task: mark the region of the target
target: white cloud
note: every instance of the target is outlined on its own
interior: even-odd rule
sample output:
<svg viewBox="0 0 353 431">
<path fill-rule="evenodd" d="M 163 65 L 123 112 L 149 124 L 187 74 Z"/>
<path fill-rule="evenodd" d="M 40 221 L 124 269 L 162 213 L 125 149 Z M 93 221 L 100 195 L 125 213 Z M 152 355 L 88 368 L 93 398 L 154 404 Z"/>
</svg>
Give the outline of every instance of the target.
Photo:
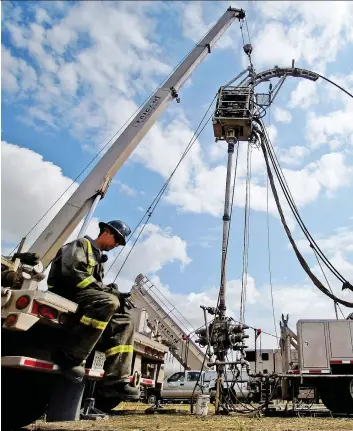
<svg viewBox="0 0 353 431">
<path fill-rule="evenodd" d="M 56 20 L 53 27 L 40 11 L 36 16 L 38 22 L 15 24 L 9 19 L 5 27 L 10 33 L 15 46 L 26 49 L 39 73 L 36 92 L 32 100 L 32 106 L 46 114 L 55 115 L 56 123 L 76 136 L 86 140 L 86 145 L 101 143 L 111 137 L 124 122 L 137 108 L 132 99 L 137 92 L 145 96 L 155 87 L 160 77 L 169 74 L 170 68 L 159 46 L 153 42 L 155 23 L 149 12 L 161 7 L 148 1 L 133 8 L 128 3 L 91 2 L 84 2 L 67 9 L 63 18 Z M 22 87 L 23 79 L 8 57 L 3 57 L 2 67 L 5 72 L 4 89 L 15 91 Z M 51 19 L 54 11 L 49 7 L 46 12 Z M 78 102 L 76 98 L 78 90 L 83 95 Z M 49 28 L 43 26 L 44 17 Z M 35 114 L 33 121 L 41 117 Z M 53 122 L 49 120 L 48 125 L 53 127 Z M 73 60 L 66 61 L 67 56 Z"/>
<path fill-rule="evenodd" d="M 275 121 L 287 124 L 291 122 L 292 121 L 292 117 L 289 111 L 286 110 L 280 107 L 276 107 L 274 113 Z"/>
<path fill-rule="evenodd" d="M 165 196 L 166 201 L 175 206 L 181 211 L 197 213 L 208 213 L 214 216 L 218 216 L 223 212 L 224 190 L 219 184 L 225 184 L 226 170 L 224 156 L 222 165 L 209 166 L 197 140 L 189 153 L 181 164 L 170 183 Z M 306 165 L 301 170 L 283 169 L 284 174 L 297 206 L 303 206 L 315 200 L 321 191 L 327 190 L 331 192 L 339 188 L 350 184 L 352 177 L 352 170 L 347 164 L 345 156 L 339 153 L 330 153 L 321 157 L 317 162 Z M 133 159 L 143 164 L 148 168 L 160 174 L 164 178 L 168 178 L 182 154 L 193 133 L 184 117 L 175 115 L 173 120 L 164 130 L 157 123 L 134 153 Z M 258 211 L 266 211 L 266 179 L 263 158 L 260 150 L 252 150 L 252 164 L 251 209 Z M 245 198 L 246 152 L 245 146 L 240 146 L 237 177 L 235 193 L 235 205 L 243 207 Z M 288 158 L 292 161 L 304 156 L 309 152 L 301 147 L 295 147 L 287 153 L 278 151 L 279 155 Z M 223 150 L 221 144 L 214 146 L 215 150 L 209 152 L 212 162 L 219 160 Z M 272 141 L 276 141 L 277 129 L 272 124 L 268 129 Z M 269 211 L 277 217 L 277 211 L 272 196 L 269 203 Z M 168 149 L 164 146 L 168 141 Z"/>
<path fill-rule="evenodd" d="M 345 164 L 345 158 L 344 154 L 335 152 L 337 153 L 324 154 L 318 162 L 310 163 L 307 168 L 315 172 L 315 176 L 319 183 L 329 191 L 333 191 L 338 189 L 339 187 L 351 185 L 352 183 L 352 178 L 353 168 L 350 166 Z"/>
<path fill-rule="evenodd" d="M 71 180 L 63 176 L 59 168 L 51 163 L 43 161 L 42 157 L 32 151 L 3 142 L 2 147 L 3 164 L 2 175 L 3 190 L 5 190 L 3 197 L 7 204 L 3 206 L 2 219 L 2 230 L 3 240 L 10 242 L 17 242 L 45 211 L 56 196 L 70 184 Z M 190 264 L 191 260 L 187 253 L 187 242 L 173 233 L 171 229 L 149 224 L 131 254 L 118 279 L 118 283 L 123 291 L 130 290 L 133 282 L 138 273 L 143 273 L 157 283 L 159 271 L 167 265 L 178 263 L 181 269 L 186 265 Z M 289 312 L 293 323 L 297 318 L 308 317 L 330 317 L 333 313 L 331 304 L 312 288 L 299 286 L 274 286 L 276 313 Z M 215 305 L 219 287 L 210 286 L 202 291 L 195 291 L 185 294 L 179 294 L 169 290 L 164 290 L 170 300 L 179 308 L 183 303 L 182 313 L 196 326 L 202 325 L 202 313 L 195 312 L 201 303 L 211 306 Z M 255 287 L 255 279 L 248 275 L 246 321 L 250 324 L 255 324 L 272 333 L 271 320 L 263 321 L 258 317 L 259 310 L 263 310 L 263 316 L 270 312 L 269 306 L 264 306 L 265 294 Z M 343 227 L 333 236 L 319 243 L 325 249 L 333 250 L 338 246 L 344 251 L 350 251 L 351 239 L 351 231 Z M 227 287 L 228 314 L 237 319 L 239 315 L 241 281 L 237 280 L 228 280 Z M 353 276 L 353 265 L 336 253 L 332 261 L 349 277 Z M 132 240 L 107 276 L 106 283 L 111 282 L 130 249 Z M 49 214 L 33 233 L 30 239 L 34 238 L 47 223 L 68 196 L 60 201 L 56 209 Z M 95 238 L 98 233 L 98 221 L 95 217 L 91 223 L 87 233 Z M 118 251 L 113 251 L 107 263 L 107 268 L 112 263 Z M 69 239 L 75 238 L 80 230 L 79 225 Z M 22 168 L 19 176 L 17 167 L 19 163 Z M 26 218 L 23 218 L 23 211 L 26 211 Z M 15 200 L 9 198 L 16 196 Z M 268 343 L 275 341 L 269 339 Z"/>
<path fill-rule="evenodd" d="M 223 141 L 219 141 L 212 143 L 212 144 L 207 151 L 207 154 L 211 162 L 217 162 L 226 160 L 227 156 L 227 144 Z"/>
<path fill-rule="evenodd" d="M 2 197 L 3 201 L 2 210 L 2 240 L 10 244 L 16 244 L 44 214 L 55 201 L 60 194 L 65 191 L 72 181 L 63 175 L 60 168 L 52 163 L 43 160 L 42 156 L 30 150 L 2 141 Z M 171 228 L 147 224 L 138 242 L 131 253 L 122 271 L 118 281 L 124 291 L 130 290 L 134 279 L 141 272 L 151 276 L 158 273 L 164 266 L 179 262 L 181 270 L 192 261 L 187 253 L 187 243 L 172 232 Z M 27 238 L 26 249 L 34 241 L 66 201 L 78 185 L 74 184 L 70 191 L 66 192 Z M 107 278 L 107 283 L 113 279 L 117 271 L 131 248 L 132 239 L 113 267 Z M 95 239 L 99 234 L 98 219 L 93 217 L 86 233 Z M 66 241 L 71 241 L 76 238 L 81 228 L 83 220 Z M 106 264 L 108 268 L 120 250 L 115 250 Z M 18 166 L 22 167 L 18 171 Z"/>
<path fill-rule="evenodd" d="M 275 65 L 288 67 L 291 63 L 292 59 L 300 59 L 300 49 L 297 43 L 292 42 L 292 32 L 284 27 L 281 23 L 272 21 L 263 26 L 256 34 L 254 44 L 253 60 L 257 67 L 263 67 L 267 66 L 274 67 Z"/>
<path fill-rule="evenodd" d="M 287 169 L 283 169 L 284 175 L 289 185 L 289 187 L 294 197 L 294 200 L 298 206 L 302 206 L 316 199 L 322 189 L 331 193 L 341 187 L 349 186 L 352 182 L 352 175 L 353 171 L 351 167 L 347 166 L 345 156 L 339 153 L 324 154 L 317 162 L 310 163 L 301 170 L 295 171 Z"/>
<path fill-rule="evenodd" d="M 352 283 L 353 279 L 353 249 L 352 245 L 353 233 L 352 225 L 338 228 L 330 235 L 325 235 L 312 233 L 314 239 L 317 244 L 329 261 L 345 279 Z M 353 302 L 352 293 L 348 290 L 342 292 L 342 283 L 326 266 L 320 258 L 321 267 L 314 258 L 315 265 L 311 269 L 314 273 L 321 281 L 326 288 L 331 288 L 337 297 Z M 302 253 L 312 257 L 314 257 L 313 251 L 310 247 L 309 242 L 305 239 L 299 239 L 297 244 Z M 332 300 L 328 299 L 316 289 L 314 290 L 321 298 L 322 305 L 324 304 L 323 299 L 325 299 L 328 308 L 333 318 L 333 307 Z M 343 313 L 347 315 L 352 311 L 341 305 Z M 323 269 L 325 276 L 322 274 Z M 326 280 L 328 278 L 328 284 Z"/>
<path fill-rule="evenodd" d="M 19 12 L 12 12 L 12 22 L 7 25 L 14 47 L 27 50 L 35 66 L 13 57 L 15 51 L 3 47 L 3 89 L 21 97 L 36 89 L 28 115 L 37 123 L 70 130 L 88 149 L 112 134 L 137 107 L 133 99 L 137 94 L 144 96 L 170 71 L 169 56 L 153 41 L 157 21 L 147 11 L 151 8 L 163 7 L 158 2 L 110 3 L 81 2 L 51 27 L 53 12 L 36 9 L 37 22 L 25 28 L 19 20 Z M 269 19 L 256 29 L 253 58 L 256 67 L 290 64 L 292 58 L 304 60 L 318 72 L 334 59 L 346 37 L 340 38 L 350 15 L 351 7 L 339 2 L 337 12 L 332 17 L 332 5 L 301 2 L 271 3 L 256 4 Z M 15 243 L 36 222 L 54 200 L 71 182 L 60 169 L 32 151 L 3 142 L 3 195 L 7 205 L 3 207 L 3 239 Z M 199 304 L 215 305 L 219 287 L 207 286 L 181 295 L 162 285 L 158 274 L 166 265 L 177 264 L 181 268 L 191 263 L 187 251 L 188 244 L 169 229 L 149 224 L 117 280 L 123 290 L 129 290 L 136 275 L 141 271 L 163 287 L 164 291 L 180 310 L 197 325 L 203 323 Z M 181 211 L 219 215 L 223 210 L 226 150 L 223 142 L 212 144 L 206 152 L 197 141 L 177 172 L 166 194 L 166 200 Z M 284 172 L 297 205 L 302 206 L 314 201 L 323 191 L 334 191 L 351 183 L 352 173 L 345 154 L 330 153 L 298 170 L 285 168 Z M 132 158 L 167 179 L 184 150 L 193 133 L 181 111 L 175 110 L 174 118 L 166 126 L 161 123 L 156 124 L 135 152 Z M 308 285 L 299 284 L 294 286 L 274 285 L 276 314 L 289 312 L 294 327 L 295 319 L 302 317 L 333 317 L 333 304 L 314 288 Z M 310 114 L 308 124 L 312 145 L 328 143 L 332 149 L 337 149 L 344 138 L 353 144 L 349 101 L 344 108 L 329 115 Z M 254 278 L 249 275 L 246 321 L 273 333 L 269 296 L 255 284 Z M 189 2 L 181 10 L 184 35 L 196 42 L 212 24 L 204 18 L 203 3 Z M 261 151 L 252 150 L 252 174 L 251 209 L 266 211 L 266 179 Z M 347 256 L 351 251 L 351 233 L 337 232 L 334 237 L 319 239 L 348 278 L 352 265 Z M 277 128 L 272 125 L 268 130 L 281 162 L 295 167 L 309 152 L 303 145 L 284 149 L 275 143 L 280 139 Z M 292 107 L 306 107 L 316 102 L 316 84 L 301 81 L 291 96 Z M 235 317 L 239 316 L 240 280 L 229 280 L 228 285 L 228 312 Z M 245 145 L 240 152 L 235 205 L 244 206 Z M 240 38 L 236 22 L 218 44 L 219 48 L 230 48 Z M 68 197 L 67 194 L 31 236 L 30 241 L 38 234 Z M 278 107 L 275 112 L 276 121 L 287 123 L 291 120 L 289 112 Z M 112 280 L 129 248 L 128 246 L 106 281 Z M 88 233 L 96 237 L 98 219 L 93 219 Z M 137 191 L 121 183 L 121 191 L 133 196 Z M 214 237 L 205 234 L 203 246 L 209 246 Z M 337 102 L 338 95 L 325 91 L 326 96 Z M 272 197 L 269 212 L 277 214 Z M 284 18 L 288 21 L 288 25 L 273 21 Z M 336 246 L 342 250 L 342 254 L 333 254 Z M 108 267 L 116 255 L 115 251 L 108 262 Z M 59 1 L 56 6 L 66 8 L 65 4 Z M 12 203 L 9 196 L 19 196 Z M 237 31 L 236 40 L 229 36 Z M 25 207 L 26 219 L 21 218 Z M 342 76 L 340 83 L 348 84 Z M 80 225 L 71 237 L 77 235 Z"/>
<path fill-rule="evenodd" d="M 164 267 L 171 264 L 178 263 L 182 271 L 186 265 L 190 264 L 191 260 L 187 253 L 187 243 L 178 236 L 173 233 L 171 228 L 167 227 L 164 228 L 153 224 L 147 224 L 141 236 L 131 252 L 130 251 L 135 238 L 132 238 L 115 262 L 115 259 L 121 251 L 117 249 L 113 251 L 109 254 L 109 259 L 105 265 L 107 273 L 105 283 L 113 282 L 120 269 L 123 262 L 128 254 L 130 254 L 116 281 L 122 291 L 130 291 L 136 277 L 140 272 L 150 277 L 154 277 Z M 113 265 L 109 272 L 107 270 Z M 136 232 L 135 237 L 139 234 Z"/>
<path fill-rule="evenodd" d="M 276 145 L 276 142 L 278 134 L 278 130 L 275 125 L 270 125 L 266 127 L 268 134 L 271 141 L 274 146 Z"/>
<path fill-rule="evenodd" d="M 12 56 L 10 51 L 2 45 L 2 51 L 1 56 L 2 60 L 1 64 L 2 70 L 2 84 L 5 90 L 9 91 L 11 93 L 17 93 L 21 96 L 23 96 L 30 90 L 35 90 L 37 83 L 37 75 L 34 69 L 30 66 L 22 59 L 16 58 Z"/>
<path fill-rule="evenodd" d="M 298 84 L 295 90 L 292 91 L 290 97 L 289 106 L 292 108 L 299 107 L 303 109 L 307 109 L 318 102 L 317 87 L 317 83 L 315 82 L 303 79 Z"/>
<path fill-rule="evenodd" d="M 66 63 L 60 68 L 59 75 L 61 85 L 64 91 L 66 91 L 65 90 L 74 94 L 75 94 L 78 86 L 78 78 L 75 66 L 73 63 Z"/>
<path fill-rule="evenodd" d="M 341 252 L 353 252 L 353 226 L 346 226 L 335 229 L 335 232 L 331 235 L 326 237 L 322 237 L 322 235 L 314 235 L 315 241 L 325 253 L 334 254 L 337 250 Z M 298 245 L 303 252 L 311 252 L 311 249 L 307 240 L 302 239 L 297 242 Z"/>
<path fill-rule="evenodd" d="M 182 7 L 182 14 L 183 18 L 182 22 L 183 28 L 183 32 L 184 36 L 190 39 L 196 43 L 198 41 L 205 35 L 208 30 L 208 26 L 204 22 L 202 14 L 202 4 L 199 2 L 191 2 L 193 3 L 184 4 Z"/>
<path fill-rule="evenodd" d="M 317 289 L 308 284 L 299 284 L 301 285 L 289 286 L 276 286 L 274 289 L 274 301 L 275 307 L 280 311 L 281 309 L 284 314 L 289 313 L 292 325 L 292 329 L 296 332 L 295 323 L 298 319 L 308 318 L 313 319 L 317 318 L 320 319 L 334 318 L 334 310 L 332 301 L 329 299 Z"/>
<path fill-rule="evenodd" d="M 46 10 L 42 8 L 37 8 L 35 12 L 36 14 L 36 21 L 39 23 L 45 22 L 50 23 L 51 21 L 51 19 L 48 14 Z"/>
<path fill-rule="evenodd" d="M 64 194 L 28 237 L 27 246 L 32 243 L 64 204 L 77 187 L 75 183 L 66 193 L 65 191 L 73 181 L 64 176 L 60 168 L 52 163 L 44 160 L 41 155 L 30 150 L 2 141 L 2 167 L 1 171 L 2 191 L 2 239 L 9 243 L 18 243 L 38 221 L 62 193 Z"/>
<path fill-rule="evenodd" d="M 24 34 L 21 28 L 17 25 L 13 23 L 9 22 L 6 25 L 6 27 L 10 33 L 11 39 L 15 46 L 19 48 L 22 48 L 26 46 L 26 34 Z"/>
<path fill-rule="evenodd" d="M 302 146 L 293 146 L 288 148 L 278 148 L 277 150 L 279 157 L 280 162 L 285 163 L 285 164 L 295 166 L 301 164 L 303 158 L 304 158 L 310 154 L 310 152 L 306 147 Z"/>
<path fill-rule="evenodd" d="M 124 292 L 130 291 L 137 275 L 142 272 L 152 278 L 157 276 L 158 272 L 167 265 L 179 263 L 181 271 L 186 265 L 190 264 L 191 260 L 187 253 L 187 243 L 172 232 L 170 227 L 165 228 L 152 224 L 147 224 L 139 240 L 131 251 L 132 245 L 138 234 L 138 231 L 122 251 L 121 248 L 115 249 L 108 254 L 108 261 L 104 264 L 106 275 L 104 282 L 108 284 L 115 281 L 118 284 L 120 290 Z M 85 234 L 95 239 L 99 233 L 98 219 L 93 217 Z M 77 238 L 83 222 L 83 220 L 80 224 L 70 236 L 66 242 L 70 242 Z M 120 273 L 116 281 L 115 277 L 129 253 L 129 256 Z M 46 289 L 46 281 L 41 282 L 41 289 Z M 50 268 L 48 267 L 45 274 L 48 274 Z"/>
<path fill-rule="evenodd" d="M 136 105 L 132 98 L 143 84 L 145 90 L 153 85 L 155 77 L 166 73 L 171 69 L 166 63 L 161 50 L 152 40 L 155 21 L 146 14 L 147 6 L 142 4 L 135 10 L 126 3 L 117 4 L 86 2 L 68 10 L 67 15 L 48 30 L 36 22 L 27 29 L 21 27 L 28 38 L 27 43 L 29 51 L 34 57 L 40 72 L 35 95 L 36 104 L 28 109 L 28 118 L 37 124 L 46 124 L 55 128 L 64 126 L 81 138 L 85 149 L 91 149 L 92 141 L 111 135 L 135 109 Z M 165 199 L 180 210 L 198 213 L 205 212 L 217 216 L 221 213 L 223 205 L 223 188 L 218 186 L 225 183 L 225 152 L 221 143 L 215 144 L 207 154 L 203 152 L 200 144 L 197 140 L 192 149 L 180 166 L 167 191 Z M 131 158 L 143 164 L 148 168 L 167 178 L 182 154 L 193 133 L 181 110 L 174 108 L 174 118 L 166 127 L 160 123 L 156 123 Z M 322 187 L 333 189 L 345 184 L 341 176 L 330 185 L 320 173 L 319 169 L 329 170 L 321 160 L 317 169 L 313 168 L 296 171 L 286 169 L 294 188 L 293 194 L 299 197 L 298 205 L 304 205 L 317 197 Z M 252 209 L 266 211 L 266 189 L 264 181 L 264 166 L 260 151 L 252 151 Z M 240 158 L 236 196 L 236 205 L 243 206 L 245 165 L 244 152 Z M 288 154 L 279 151 L 279 155 L 293 163 L 294 159 L 303 156 L 304 150 L 297 146 L 289 150 Z M 9 87 L 21 86 L 24 78 L 9 74 L 7 80 Z M 276 147 L 278 132 L 276 126 L 270 125 L 267 130 Z M 89 42 L 78 49 L 76 42 L 89 29 Z M 201 3 L 188 4 L 183 14 L 195 10 L 202 14 Z M 302 87 L 300 82 L 293 96 L 294 103 L 299 103 Z M 66 54 L 75 53 L 74 60 L 65 63 L 62 52 Z M 207 155 L 214 162 L 224 162 L 212 167 L 208 164 Z M 6 70 L 10 73 L 12 58 L 8 57 Z M 107 25 L 118 18 L 122 26 Z M 273 214 L 278 213 L 271 199 L 270 210 Z M 86 95 L 77 99 L 77 92 L 84 89 Z M 131 26 L 137 29 L 131 37 Z M 336 167 L 342 166 L 342 160 L 336 162 Z M 282 118 L 288 119 L 288 115 L 282 113 Z M 55 33 L 57 28 L 63 31 L 59 34 Z M 306 186 L 312 184 L 312 189 Z"/>
<path fill-rule="evenodd" d="M 324 72 L 327 63 L 335 61 L 337 54 L 343 46 L 351 40 L 351 24 L 353 13 L 353 8 L 350 2 L 339 1 L 335 2 L 335 13 L 332 15 L 332 3 L 303 1 L 297 2 L 278 2 L 265 1 L 255 4 L 262 14 L 257 26 L 262 30 L 257 33 L 254 43 L 254 59 L 258 67 L 278 65 L 283 66 L 290 66 L 292 58 L 298 62 L 304 60 L 317 72 Z"/>
<path fill-rule="evenodd" d="M 317 115 L 313 112 L 309 112 L 307 119 L 307 136 L 312 148 L 318 148 L 320 145 L 327 144 L 334 149 L 346 145 L 352 145 L 353 141 L 353 131 L 352 112 L 347 110 L 340 110 L 324 115 Z"/>
<path fill-rule="evenodd" d="M 181 17 L 182 29 L 184 37 L 190 39 L 195 43 L 199 42 L 216 22 L 227 7 L 227 6 L 222 7 L 225 2 L 217 2 L 220 3 L 219 7 L 212 7 L 216 4 L 209 3 L 214 13 L 209 14 L 211 18 L 210 22 L 205 23 L 205 12 L 204 10 L 205 6 L 204 2 L 196 1 L 191 2 L 183 3 L 181 6 Z M 233 40 L 240 35 L 234 25 L 216 42 L 215 47 L 222 49 L 233 48 L 235 44 Z"/>
<path fill-rule="evenodd" d="M 115 183 L 117 183 L 121 192 L 122 193 L 126 195 L 126 196 L 135 197 L 139 195 L 144 195 L 144 193 L 143 191 L 139 191 L 131 187 L 126 184 L 124 184 L 117 180 L 114 180 Z"/>
<path fill-rule="evenodd" d="M 307 116 L 307 122 L 306 126 L 307 132 L 307 137 L 313 149 L 323 145 L 327 145 L 333 150 L 339 149 L 349 153 L 348 147 L 353 145 L 353 122 L 351 121 L 353 109 L 353 103 L 352 98 L 341 90 L 329 83 L 323 81 L 321 84 L 321 91 L 324 95 L 322 101 L 328 103 L 329 108 L 327 113 L 316 114 L 315 112 L 309 112 Z M 353 92 L 353 73 L 346 75 L 330 76 L 329 79 L 341 86 L 351 93 Z"/>
</svg>

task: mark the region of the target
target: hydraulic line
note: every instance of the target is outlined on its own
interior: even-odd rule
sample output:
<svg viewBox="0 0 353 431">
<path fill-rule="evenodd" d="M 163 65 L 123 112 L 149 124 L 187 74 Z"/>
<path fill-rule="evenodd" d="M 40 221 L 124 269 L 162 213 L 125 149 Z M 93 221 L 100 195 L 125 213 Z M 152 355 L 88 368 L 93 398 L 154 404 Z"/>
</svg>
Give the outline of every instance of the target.
<svg viewBox="0 0 353 431">
<path fill-rule="evenodd" d="M 278 168 L 275 163 L 275 159 L 276 155 L 268 142 L 265 142 L 266 147 L 271 159 L 272 163 L 274 166 L 278 181 L 279 181 L 285 196 L 294 216 L 310 244 L 310 246 L 317 254 L 326 266 L 343 284 L 342 290 L 346 288 L 353 290 L 352 286 L 338 271 L 331 263 L 326 257 L 313 238 L 307 229 L 299 214 L 298 210 L 291 195 L 287 184 L 284 178 L 284 181 L 287 186 L 287 189 L 284 185 L 279 173 Z"/>
<path fill-rule="evenodd" d="M 297 257 L 302 267 L 315 285 L 318 289 L 333 300 L 349 308 L 353 308 L 353 303 L 346 301 L 342 299 L 338 298 L 328 290 L 312 272 L 309 267 L 302 255 L 298 249 L 289 229 L 286 222 L 275 186 L 273 176 L 270 168 L 267 151 L 265 146 L 263 136 L 264 138 L 263 132 L 259 131 L 260 135 L 261 146 L 265 160 L 266 166 L 271 187 L 272 191 L 280 217 L 288 238 Z"/>
<path fill-rule="evenodd" d="M 343 286 L 349 287 L 350 283 L 346 280 L 328 260 L 316 243 L 307 229 L 299 213 L 295 203 L 291 194 L 289 188 L 279 164 L 277 157 L 272 147 L 264 125 L 261 121 L 257 121 L 261 128 L 266 138 L 265 141 L 265 145 L 275 170 L 276 175 L 281 187 L 290 207 L 295 218 L 309 242 L 312 247 L 316 250 L 318 254 L 321 259 L 330 270 L 343 284 Z"/>
</svg>

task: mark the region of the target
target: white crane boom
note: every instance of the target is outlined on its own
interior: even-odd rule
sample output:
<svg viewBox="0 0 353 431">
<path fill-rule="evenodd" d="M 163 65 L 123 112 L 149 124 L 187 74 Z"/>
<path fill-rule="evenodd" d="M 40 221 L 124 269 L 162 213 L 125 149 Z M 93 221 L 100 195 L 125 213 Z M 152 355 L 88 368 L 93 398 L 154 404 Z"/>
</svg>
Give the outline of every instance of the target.
<svg viewBox="0 0 353 431">
<path fill-rule="evenodd" d="M 29 252 L 38 253 L 45 269 L 49 264 L 59 249 L 65 242 L 92 206 L 99 196 L 103 197 L 111 181 L 117 172 L 159 117 L 164 111 L 170 101 L 177 97 L 177 91 L 211 50 L 214 44 L 234 20 L 244 18 L 245 14 L 243 10 L 230 7 L 206 35 L 187 56 L 165 83 L 162 87 L 158 88 L 125 129 L 73 194 L 63 207 L 53 219 L 30 248 Z"/>
</svg>

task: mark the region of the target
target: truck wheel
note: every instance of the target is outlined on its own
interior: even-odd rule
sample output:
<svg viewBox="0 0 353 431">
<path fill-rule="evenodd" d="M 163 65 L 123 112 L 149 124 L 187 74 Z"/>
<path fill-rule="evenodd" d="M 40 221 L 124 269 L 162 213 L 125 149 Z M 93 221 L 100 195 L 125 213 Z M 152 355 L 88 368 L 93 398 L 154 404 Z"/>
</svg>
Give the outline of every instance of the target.
<svg viewBox="0 0 353 431">
<path fill-rule="evenodd" d="M 45 374 L 31 371 L 2 367 L 1 374 L 2 381 L 1 384 L 2 388 L 1 407 L 1 424 L 4 431 L 16 430 L 32 423 L 39 419 L 45 412 L 50 396 L 50 385 L 51 379 Z M 14 412 L 14 405 L 17 407 Z"/>
<path fill-rule="evenodd" d="M 320 389 L 320 397 L 325 406 L 333 413 L 353 414 L 353 379 L 350 380 L 332 380 L 323 385 Z"/>
<path fill-rule="evenodd" d="M 154 394 L 150 394 L 147 399 L 147 403 L 150 404 L 151 404 L 155 405 L 157 402 L 157 396 Z"/>
</svg>

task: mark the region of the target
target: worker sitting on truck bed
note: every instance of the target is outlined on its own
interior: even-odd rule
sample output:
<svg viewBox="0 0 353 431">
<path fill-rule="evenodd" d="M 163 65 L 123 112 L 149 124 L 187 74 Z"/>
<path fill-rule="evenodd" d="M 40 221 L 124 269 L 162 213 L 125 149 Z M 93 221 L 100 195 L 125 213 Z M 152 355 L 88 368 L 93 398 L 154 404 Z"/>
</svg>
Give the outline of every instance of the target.
<svg viewBox="0 0 353 431">
<path fill-rule="evenodd" d="M 98 238 L 94 240 L 87 236 L 78 239 L 65 245 L 60 249 L 52 263 L 48 279 L 48 286 L 51 291 L 78 304 L 78 309 L 76 314 L 79 318 L 78 322 L 70 332 L 64 346 L 52 354 L 52 360 L 61 367 L 64 375 L 74 381 L 81 382 L 85 373 L 84 364 L 86 360 L 99 340 L 105 351 L 106 359 L 104 366 L 105 374 L 97 389 L 96 400 L 97 407 L 107 411 L 123 400 L 137 400 L 140 396 L 139 389 L 132 387 L 129 380 L 133 353 L 133 344 L 134 326 L 131 317 L 124 311 L 124 299 L 130 295 L 119 292 L 117 285 L 113 283 L 108 285 L 103 283 L 104 272 L 103 263 L 107 259 L 106 255 L 102 255 L 102 251 L 109 251 L 118 246 L 126 244 L 126 238 L 131 232 L 130 228 L 124 223 L 120 221 L 112 221 L 108 223 L 99 223 L 100 231 Z"/>
</svg>

